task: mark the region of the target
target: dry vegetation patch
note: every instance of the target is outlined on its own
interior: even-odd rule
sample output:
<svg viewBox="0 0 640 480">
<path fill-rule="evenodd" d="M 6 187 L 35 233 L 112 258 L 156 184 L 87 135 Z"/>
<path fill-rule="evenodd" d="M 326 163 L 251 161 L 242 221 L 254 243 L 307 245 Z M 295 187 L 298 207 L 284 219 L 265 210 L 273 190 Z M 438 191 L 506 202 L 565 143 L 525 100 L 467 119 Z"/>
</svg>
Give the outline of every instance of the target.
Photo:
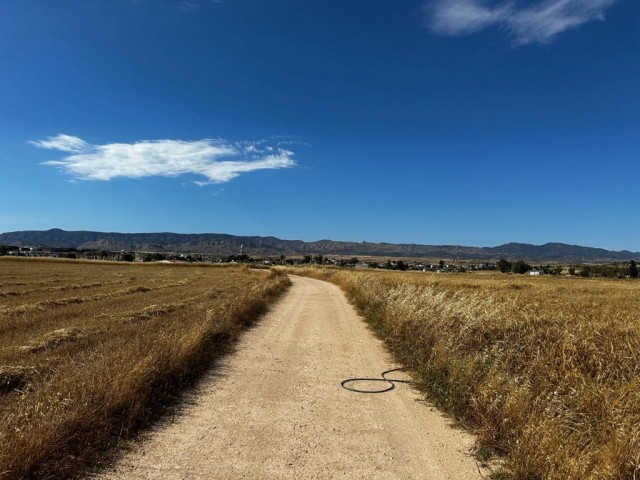
<svg viewBox="0 0 640 480">
<path fill-rule="evenodd" d="M 479 456 L 499 453 L 506 461 L 502 477 L 529 479 L 613 479 L 640 478 L 640 281 L 627 281 L 545 277 L 539 278 L 498 275 L 445 275 L 418 273 L 361 272 L 330 269 L 305 269 L 296 272 L 329 280 L 341 285 L 354 303 L 402 361 L 414 368 L 423 387 L 437 403 L 463 422 L 475 428 L 480 437 Z"/>
<path fill-rule="evenodd" d="M 88 333 L 86 330 L 78 328 L 62 328 L 49 332 L 39 339 L 33 340 L 26 345 L 17 348 L 27 353 L 33 353 L 60 345 L 64 343 L 76 341 L 74 340 L 85 337 Z"/>
<path fill-rule="evenodd" d="M 289 284 L 287 277 L 278 273 L 266 274 L 239 267 L 104 264 L 87 262 L 18 261 L 0 259 L 0 293 L 19 288 L 23 294 L 0 298 L 0 475 L 2 479 L 35 478 L 62 478 L 80 474 L 120 439 L 130 436 L 160 413 L 179 396 L 180 390 L 194 381 L 247 325 L 253 322 Z M 68 290 L 74 290 L 75 296 L 58 297 Z"/>
<path fill-rule="evenodd" d="M 4 394 L 25 386 L 29 378 L 29 374 L 35 369 L 22 366 L 0 366 L 0 394 Z"/>
</svg>

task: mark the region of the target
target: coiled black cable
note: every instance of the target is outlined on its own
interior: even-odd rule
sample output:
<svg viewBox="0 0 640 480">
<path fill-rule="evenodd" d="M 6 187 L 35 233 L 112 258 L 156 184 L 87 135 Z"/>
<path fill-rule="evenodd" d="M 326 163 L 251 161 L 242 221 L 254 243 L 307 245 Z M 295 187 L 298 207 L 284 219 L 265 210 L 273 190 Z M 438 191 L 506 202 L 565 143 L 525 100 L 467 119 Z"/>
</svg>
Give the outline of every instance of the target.
<svg viewBox="0 0 640 480">
<path fill-rule="evenodd" d="M 382 378 L 352 378 L 344 380 L 341 383 L 342 388 L 353 392 L 360 393 L 384 393 L 390 391 L 394 389 L 396 383 L 410 383 L 410 380 L 389 379 L 384 376 L 392 372 L 406 370 L 406 368 L 395 368 L 382 372 L 381 375 Z M 379 382 L 386 382 L 390 385 L 388 387 L 378 390 L 364 390 L 351 387 L 347 385 L 353 382 L 360 382 L 358 381 Z"/>
</svg>

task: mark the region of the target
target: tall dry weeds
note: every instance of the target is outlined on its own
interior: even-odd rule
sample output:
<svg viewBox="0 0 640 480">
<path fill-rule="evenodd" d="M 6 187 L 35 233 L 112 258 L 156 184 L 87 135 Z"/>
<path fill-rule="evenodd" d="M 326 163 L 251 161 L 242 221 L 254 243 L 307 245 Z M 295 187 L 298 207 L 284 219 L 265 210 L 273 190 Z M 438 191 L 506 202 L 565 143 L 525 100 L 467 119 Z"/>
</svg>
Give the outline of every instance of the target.
<svg viewBox="0 0 640 480">
<path fill-rule="evenodd" d="M 347 271 L 332 269 L 306 269 L 299 272 L 338 283 L 399 358 L 416 371 L 421 385 L 433 400 L 457 418 L 477 430 L 482 452 L 490 450 L 504 457 L 504 469 L 500 474 L 503 478 L 532 479 L 640 479 L 640 282 L 565 278 L 537 278 L 491 275 L 450 275 Z"/>
</svg>

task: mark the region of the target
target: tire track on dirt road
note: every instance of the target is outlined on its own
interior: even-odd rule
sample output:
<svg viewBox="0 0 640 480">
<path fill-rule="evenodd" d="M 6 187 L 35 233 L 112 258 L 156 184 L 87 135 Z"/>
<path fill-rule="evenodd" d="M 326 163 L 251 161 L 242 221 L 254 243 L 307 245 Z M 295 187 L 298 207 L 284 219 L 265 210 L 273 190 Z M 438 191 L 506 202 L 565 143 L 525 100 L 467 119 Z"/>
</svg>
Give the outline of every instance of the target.
<svg viewBox="0 0 640 480">
<path fill-rule="evenodd" d="M 469 435 L 450 426 L 450 422 L 434 409 L 420 401 L 421 397 L 410 385 L 400 384 L 390 393 L 369 395 L 350 392 L 340 387 L 340 381 L 351 377 L 376 376 L 394 366 L 392 359 L 335 285 L 310 278 L 292 277 L 293 286 L 258 325 L 244 335 L 237 348 L 201 385 L 193 396 L 193 401 L 172 423 L 160 426 L 121 457 L 113 468 L 98 475 L 104 479 L 127 478 L 164 479 L 203 478 L 226 479 L 330 479 L 334 478 L 399 479 L 479 479 L 481 475 L 470 451 L 474 441 Z"/>
</svg>

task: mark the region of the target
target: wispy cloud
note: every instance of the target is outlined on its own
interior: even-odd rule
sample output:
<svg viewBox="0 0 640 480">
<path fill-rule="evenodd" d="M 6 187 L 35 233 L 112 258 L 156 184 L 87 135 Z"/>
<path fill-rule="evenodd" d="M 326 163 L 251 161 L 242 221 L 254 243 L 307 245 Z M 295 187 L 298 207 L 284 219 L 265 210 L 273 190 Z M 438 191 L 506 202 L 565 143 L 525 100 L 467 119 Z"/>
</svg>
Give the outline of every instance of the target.
<svg viewBox="0 0 640 480">
<path fill-rule="evenodd" d="M 450 0 L 432 0 L 424 8 L 426 24 L 436 33 L 452 36 L 472 33 L 494 26 L 505 28 L 510 32 L 516 45 L 535 43 L 545 44 L 551 41 L 557 34 L 595 20 L 604 20 L 604 12 L 619 0 L 544 0 L 526 4 L 520 1 Z"/>
<path fill-rule="evenodd" d="M 170 140 L 144 140 L 131 143 L 113 143 L 101 145 L 92 145 L 77 137 L 63 134 L 30 142 L 37 147 L 71 153 L 61 159 L 44 162 L 44 164 L 57 167 L 76 179 L 106 181 L 117 177 L 138 178 L 153 176 L 175 177 L 186 174 L 194 174 L 204 178 L 194 183 L 198 185 L 227 182 L 241 174 L 258 170 L 287 168 L 295 166 L 294 153 L 290 150 L 279 147 L 275 148 L 263 142 L 240 142 L 234 143 L 221 140 L 206 139 L 194 141 Z"/>
<path fill-rule="evenodd" d="M 208 3 L 219 4 L 223 3 L 223 0 L 180 0 L 179 5 L 178 3 L 178 8 L 184 11 L 194 11 L 199 9 L 204 3 Z"/>
<path fill-rule="evenodd" d="M 31 141 L 32 144 L 38 147 L 48 149 L 53 149 L 66 152 L 80 152 L 89 148 L 89 145 L 81 139 L 77 137 L 63 134 L 43 140 Z"/>
</svg>

